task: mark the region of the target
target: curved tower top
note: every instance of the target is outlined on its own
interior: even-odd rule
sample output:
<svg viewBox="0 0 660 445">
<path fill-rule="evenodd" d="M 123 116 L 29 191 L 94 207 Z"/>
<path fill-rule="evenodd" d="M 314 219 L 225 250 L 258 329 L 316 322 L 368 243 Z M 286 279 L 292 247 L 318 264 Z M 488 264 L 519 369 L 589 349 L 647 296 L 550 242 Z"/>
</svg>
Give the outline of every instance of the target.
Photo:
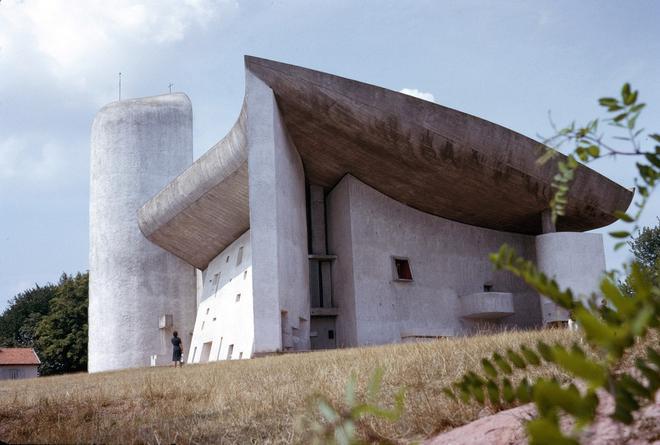
<svg viewBox="0 0 660 445">
<path fill-rule="evenodd" d="M 178 330 L 185 343 L 194 325 L 196 284 L 194 268 L 175 256 L 150 242 L 140 232 L 137 222 L 137 209 L 192 163 L 192 109 L 190 101 L 184 93 L 113 102 L 102 108 L 95 117 L 91 133 L 89 338 L 89 371 L 93 372 L 134 367 L 148 366 L 153 355 L 160 364 L 169 362 L 171 330 Z"/>
</svg>

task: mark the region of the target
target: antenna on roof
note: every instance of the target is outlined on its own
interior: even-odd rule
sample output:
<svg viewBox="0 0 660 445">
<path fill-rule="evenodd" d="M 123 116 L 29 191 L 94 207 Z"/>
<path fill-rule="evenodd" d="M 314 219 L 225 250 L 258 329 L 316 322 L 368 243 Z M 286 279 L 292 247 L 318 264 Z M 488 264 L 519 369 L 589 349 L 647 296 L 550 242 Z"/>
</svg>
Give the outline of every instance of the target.
<svg viewBox="0 0 660 445">
<path fill-rule="evenodd" d="M 174 83 L 169 83 L 168 88 L 169 86 L 169 91 L 170 95 L 172 93 L 172 89 L 174 85 Z"/>
<path fill-rule="evenodd" d="M 118 74 L 118 98 L 120 102 L 121 100 L 121 77 L 122 73 L 120 71 Z"/>
</svg>

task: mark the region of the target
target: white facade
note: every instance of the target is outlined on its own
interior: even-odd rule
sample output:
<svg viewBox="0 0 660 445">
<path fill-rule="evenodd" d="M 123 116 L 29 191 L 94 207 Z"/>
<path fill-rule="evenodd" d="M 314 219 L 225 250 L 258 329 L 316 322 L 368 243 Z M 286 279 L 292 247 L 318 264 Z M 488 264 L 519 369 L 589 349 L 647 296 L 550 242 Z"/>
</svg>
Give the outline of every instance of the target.
<svg viewBox="0 0 660 445">
<path fill-rule="evenodd" d="M 187 354 L 187 363 L 201 363 L 220 360 L 248 358 L 252 356 L 254 341 L 254 313 L 252 283 L 252 256 L 249 230 L 216 257 L 202 275 L 203 284 L 191 346 Z"/>
</svg>

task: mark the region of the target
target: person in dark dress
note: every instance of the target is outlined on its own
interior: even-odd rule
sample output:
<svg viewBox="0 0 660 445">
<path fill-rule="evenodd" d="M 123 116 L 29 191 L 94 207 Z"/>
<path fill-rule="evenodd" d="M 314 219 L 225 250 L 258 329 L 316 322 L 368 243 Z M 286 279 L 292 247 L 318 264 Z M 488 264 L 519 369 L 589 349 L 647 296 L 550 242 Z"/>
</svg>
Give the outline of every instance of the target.
<svg viewBox="0 0 660 445">
<path fill-rule="evenodd" d="M 173 335 L 171 341 L 173 348 L 173 354 L 172 359 L 174 363 L 174 367 L 183 365 L 182 359 L 183 349 L 182 344 L 182 340 L 178 336 L 178 332 L 174 330 Z"/>
</svg>

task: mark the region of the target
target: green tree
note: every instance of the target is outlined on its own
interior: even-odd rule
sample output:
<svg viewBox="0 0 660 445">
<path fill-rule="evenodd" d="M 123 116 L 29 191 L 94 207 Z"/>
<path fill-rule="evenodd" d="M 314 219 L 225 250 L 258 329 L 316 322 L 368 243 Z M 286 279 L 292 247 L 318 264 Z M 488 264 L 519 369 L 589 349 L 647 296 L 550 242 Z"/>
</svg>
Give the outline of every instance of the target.
<svg viewBox="0 0 660 445">
<path fill-rule="evenodd" d="M 632 252 L 636 260 L 651 274 L 656 285 L 660 284 L 660 218 L 658 218 L 658 224 L 653 227 L 644 227 L 637 236 L 632 239 L 629 243 Z"/>
<path fill-rule="evenodd" d="M 0 316 L 0 346 L 5 347 L 33 347 L 33 338 L 36 327 L 41 318 L 47 314 L 49 310 L 49 303 L 55 295 L 56 286 L 52 284 L 41 286 L 35 283 L 35 286 L 20 293 L 13 298 L 9 306 Z"/>
<path fill-rule="evenodd" d="M 36 329 L 35 345 L 42 362 L 40 373 L 44 375 L 86 371 L 87 367 L 88 311 L 88 273 L 79 273 L 74 276 L 63 274 L 57 286 L 54 297 L 50 302 L 49 314 L 42 318 Z"/>
</svg>

